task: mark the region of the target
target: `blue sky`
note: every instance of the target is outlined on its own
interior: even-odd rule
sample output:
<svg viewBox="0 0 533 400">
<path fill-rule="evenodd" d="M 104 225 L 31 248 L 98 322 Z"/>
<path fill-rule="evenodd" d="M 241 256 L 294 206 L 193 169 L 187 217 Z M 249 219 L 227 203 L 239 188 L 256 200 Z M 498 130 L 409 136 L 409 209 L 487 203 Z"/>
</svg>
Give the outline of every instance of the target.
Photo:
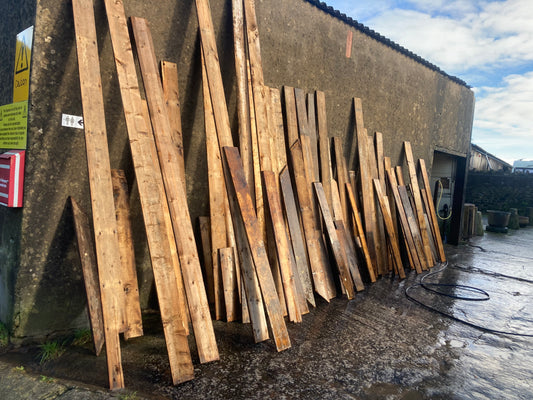
<svg viewBox="0 0 533 400">
<path fill-rule="evenodd" d="M 472 0 L 324 0 L 330 5 L 436 65 L 446 72 L 467 82 L 475 93 L 476 101 L 472 141 L 494 155 L 512 164 L 514 160 L 522 159 L 533 160 L 533 0 L 478 1 Z"/>
</svg>

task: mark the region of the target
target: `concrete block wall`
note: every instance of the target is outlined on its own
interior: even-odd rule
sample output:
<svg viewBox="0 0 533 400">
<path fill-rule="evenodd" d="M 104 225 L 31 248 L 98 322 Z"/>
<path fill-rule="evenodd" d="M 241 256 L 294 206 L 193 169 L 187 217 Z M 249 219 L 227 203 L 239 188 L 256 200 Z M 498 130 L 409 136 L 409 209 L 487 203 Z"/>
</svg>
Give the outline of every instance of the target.
<svg viewBox="0 0 533 400">
<path fill-rule="evenodd" d="M 90 202 L 83 131 L 61 127 L 61 113 L 82 115 L 71 4 L 70 0 L 41 0 L 37 2 L 26 1 L 29 16 L 34 15 L 35 27 L 31 81 L 31 98 L 24 208 L 16 211 L 0 209 L 0 255 L 9 255 L 2 258 L 0 273 L 6 288 L 0 297 L 0 319 L 10 327 L 14 338 L 31 340 L 87 326 L 82 277 L 75 242 L 68 196 L 73 196 L 90 213 Z M 466 157 L 470 141 L 474 99 L 472 91 L 465 85 L 374 38 L 305 0 L 256 0 L 265 84 L 279 88 L 283 85 L 298 87 L 310 92 L 316 89 L 325 91 L 330 136 L 343 136 L 347 152 L 353 139 L 352 97 L 362 97 L 366 125 L 370 134 L 377 130 L 383 133 L 385 154 L 390 156 L 394 165 L 402 162 L 402 141 L 412 141 L 415 158 L 424 158 L 429 166 L 436 148 Z M 157 59 L 176 62 L 178 66 L 189 205 L 192 218 L 208 214 L 207 177 L 203 123 L 199 37 L 194 0 L 161 0 L 155 3 L 136 0 L 125 0 L 126 15 L 146 18 L 151 25 Z M 95 0 L 104 98 L 112 168 L 124 168 L 131 187 L 135 247 L 142 308 L 157 307 L 141 212 L 137 194 L 103 1 Z M 231 22 L 231 1 L 211 0 L 211 5 L 223 77 L 233 131 L 237 135 L 236 97 Z M 347 31 L 353 31 L 352 58 L 345 57 Z M 1 70 L 2 87 L 9 84 L 8 70 Z M 1 91 L 5 103 L 10 102 Z"/>
</svg>

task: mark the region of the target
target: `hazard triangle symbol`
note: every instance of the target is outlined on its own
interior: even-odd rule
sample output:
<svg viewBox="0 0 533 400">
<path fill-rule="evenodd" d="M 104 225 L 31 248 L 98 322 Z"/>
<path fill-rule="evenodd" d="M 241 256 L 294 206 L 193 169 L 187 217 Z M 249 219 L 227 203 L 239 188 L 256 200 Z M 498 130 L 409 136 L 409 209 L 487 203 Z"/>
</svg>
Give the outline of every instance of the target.
<svg viewBox="0 0 533 400">
<path fill-rule="evenodd" d="M 20 45 L 19 50 L 16 56 L 16 63 L 15 74 L 18 74 L 25 71 L 29 68 L 28 55 L 28 49 L 24 39 L 23 38 Z"/>
</svg>

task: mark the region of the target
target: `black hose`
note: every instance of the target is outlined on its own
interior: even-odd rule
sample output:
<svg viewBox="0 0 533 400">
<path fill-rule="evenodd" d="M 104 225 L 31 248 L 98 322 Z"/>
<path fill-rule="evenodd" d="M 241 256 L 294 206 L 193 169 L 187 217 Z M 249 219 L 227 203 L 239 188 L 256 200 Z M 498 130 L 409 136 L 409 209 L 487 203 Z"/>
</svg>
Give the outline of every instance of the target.
<svg viewBox="0 0 533 400">
<path fill-rule="evenodd" d="M 424 282 L 427 278 L 443 271 L 448 265 L 446 261 L 441 269 L 432 272 L 422 277 L 419 283 L 410 286 L 405 289 L 405 296 L 411 301 L 420 305 L 425 308 L 458 322 L 462 323 L 468 326 L 490 333 L 501 334 L 525 337 L 533 337 L 533 334 L 526 334 L 506 331 L 502 331 L 493 329 L 475 324 L 459 318 L 439 310 L 414 298 L 414 297 L 408 293 L 414 288 L 421 287 L 436 294 L 446 296 L 451 298 L 469 301 L 486 301 L 490 299 L 489 293 L 479 288 L 471 286 L 455 284 L 429 283 Z M 480 297 L 460 296 L 445 293 L 434 288 L 451 288 L 449 287 L 457 288 L 469 292 L 475 293 L 480 295 Z"/>
</svg>

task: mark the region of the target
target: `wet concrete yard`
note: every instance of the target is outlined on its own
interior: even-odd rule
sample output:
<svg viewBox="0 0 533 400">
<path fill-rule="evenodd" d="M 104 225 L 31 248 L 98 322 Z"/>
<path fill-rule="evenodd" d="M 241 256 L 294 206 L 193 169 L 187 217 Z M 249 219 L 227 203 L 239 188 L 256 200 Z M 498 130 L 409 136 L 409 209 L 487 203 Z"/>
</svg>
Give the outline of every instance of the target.
<svg viewBox="0 0 533 400">
<path fill-rule="evenodd" d="M 111 396 L 126 398 L 135 392 L 135 398 L 166 399 L 517 399 L 533 399 L 533 338 L 485 331 L 460 323 L 410 301 L 405 296 L 406 287 L 412 297 L 442 312 L 489 329 L 533 335 L 533 227 L 504 234 L 489 233 L 458 247 L 447 246 L 448 267 L 436 266 L 424 282 L 469 285 L 487 291 L 491 299 L 484 301 L 466 301 L 438 295 L 416 285 L 425 274 L 417 276 L 412 270 L 405 281 L 382 279 L 369 286 L 352 301 L 340 298 L 328 303 L 319 301 L 316 309 L 305 315 L 301 324 L 287 324 L 293 348 L 278 354 L 272 341 L 254 344 L 250 326 L 238 323 L 214 322 L 221 360 L 201 366 L 195 358 L 195 380 L 178 386 L 172 386 L 162 330 L 157 314 L 145 314 L 145 336 L 122 343 L 122 351 L 126 390 Z M 16 378 L 17 374 L 52 377 L 57 381 L 44 388 L 60 383 L 69 389 L 55 395 L 48 393 L 46 398 L 106 398 L 107 375 L 104 355 L 94 358 L 88 346 L 71 346 L 59 359 L 39 365 L 37 358 L 38 349 L 32 347 L 8 351 L 0 356 L 1 368 Z M 0 373 L 0 399 L 25 397 L 10 397 L 9 382 Z M 437 290 L 451 294 L 478 297 L 482 295 L 450 287 L 438 287 Z M 196 354 L 192 336 L 190 342 L 193 355 Z M 17 372 L 12 368 L 24 366 L 24 372 Z M 79 390 L 83 397 L 74 397 Z"/>
</svg>

